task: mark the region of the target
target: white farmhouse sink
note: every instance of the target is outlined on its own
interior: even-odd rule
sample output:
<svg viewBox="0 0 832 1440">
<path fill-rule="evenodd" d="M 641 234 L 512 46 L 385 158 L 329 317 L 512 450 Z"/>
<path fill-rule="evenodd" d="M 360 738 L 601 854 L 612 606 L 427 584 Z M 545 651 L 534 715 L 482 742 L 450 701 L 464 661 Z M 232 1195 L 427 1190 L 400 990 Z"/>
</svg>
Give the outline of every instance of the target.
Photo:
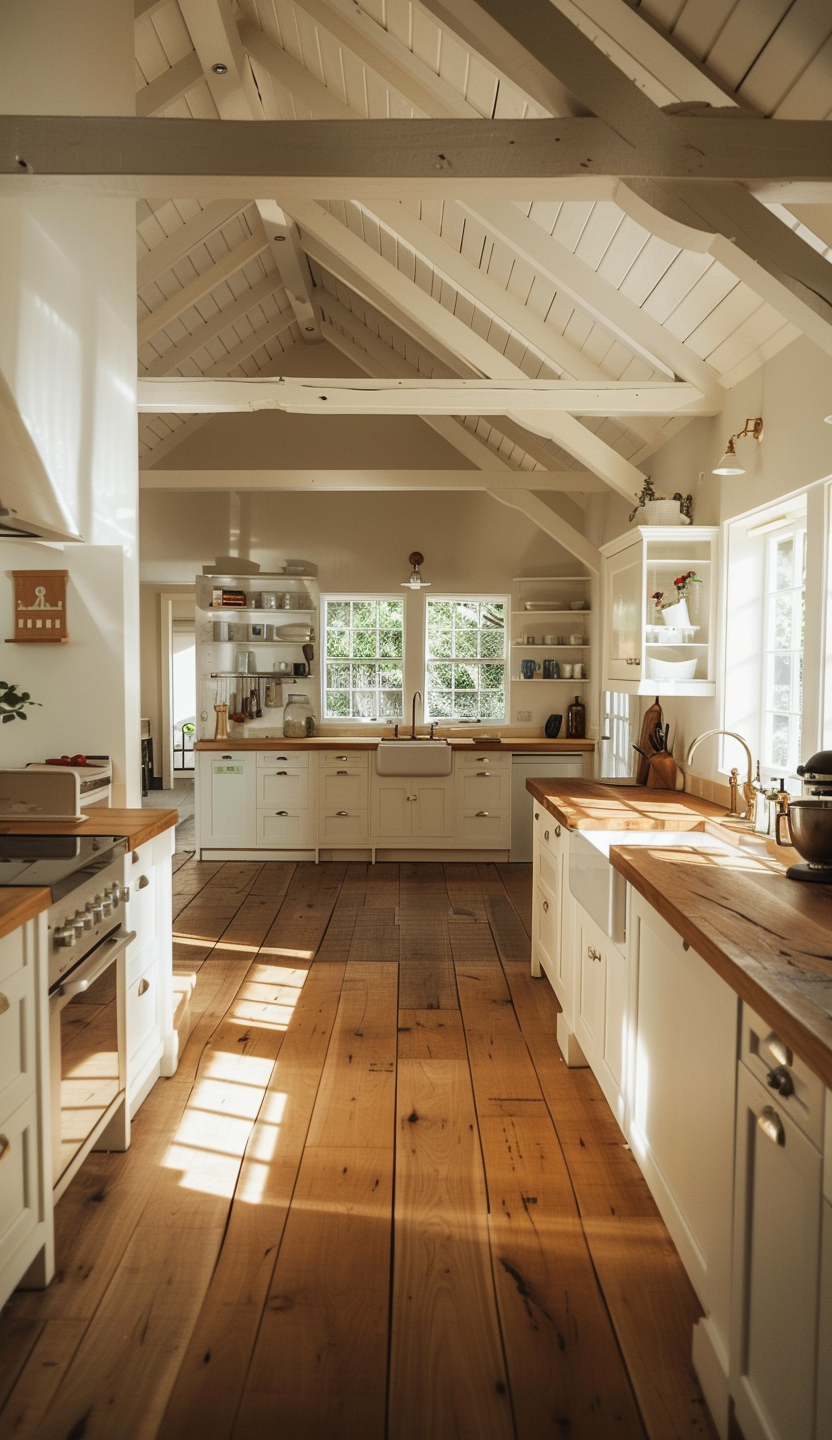
<svg viewBox="0 0 832 1440">
<path fill-rule="evenodd" d="M 375 764 L 377 773 L 381 775 L 422 776 L 429 775 L 449 775 L 452 769 L 453 752 L 446 740 L 381 740 L 377 746 Z"/>
<path fill-rule="evenodd" d="M 629 831 L 573 831 L 570 836 L 569 887 L 573 895 L 586 912 L 613 941 L 621 944 L 625 937 L 626 899 L 626 882 L 621 874 L 609 862 L 610 847 L 614 845 L 632 845 L 658 847 L 689 846 L 736 854 L 736 845 L 722 840 L 703 830 L 671 831 Z"/>
</svg>

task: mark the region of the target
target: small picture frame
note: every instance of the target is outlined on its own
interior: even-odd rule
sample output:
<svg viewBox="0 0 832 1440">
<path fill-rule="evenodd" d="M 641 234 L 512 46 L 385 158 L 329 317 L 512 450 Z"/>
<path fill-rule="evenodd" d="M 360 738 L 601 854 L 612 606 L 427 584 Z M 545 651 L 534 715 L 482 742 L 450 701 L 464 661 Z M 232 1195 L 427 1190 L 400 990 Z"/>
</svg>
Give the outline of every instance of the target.
<svg viewBox="0 0 832 1440">
<path fill-rule="evenodd" d="M 68 570 L 27 570 L 12 572 L 14 584 L 14 601 L 13 634 L 5 643 L 66 643 L 69 638 L 67 631 L 66 598 Z"/>
<path fill-rule="evenodd" d="M 261 623 L 252 623 L 249 628 L 251 640 L 263 640 L 265 633 L 265 626 Z"/>
</svg>

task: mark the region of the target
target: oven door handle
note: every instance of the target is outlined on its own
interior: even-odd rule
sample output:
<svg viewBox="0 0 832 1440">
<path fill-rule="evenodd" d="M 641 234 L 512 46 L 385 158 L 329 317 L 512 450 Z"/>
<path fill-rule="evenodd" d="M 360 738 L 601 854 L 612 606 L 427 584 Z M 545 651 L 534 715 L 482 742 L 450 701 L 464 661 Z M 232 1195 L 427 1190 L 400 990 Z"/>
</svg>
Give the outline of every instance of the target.
<svg viewBox="0 0 832 1440">
<path fill-rule="evenodd" d="M 104 942 L 94 953 L 86 964 L 82 963 L 71 979 L 64 983 L 59 984 L 49 997 L 50 1013 L 56 1013 L 77 995 L 87 990 L 129 946 L 137 936 L 135 931 L 121 933 Z"/>
</svg>

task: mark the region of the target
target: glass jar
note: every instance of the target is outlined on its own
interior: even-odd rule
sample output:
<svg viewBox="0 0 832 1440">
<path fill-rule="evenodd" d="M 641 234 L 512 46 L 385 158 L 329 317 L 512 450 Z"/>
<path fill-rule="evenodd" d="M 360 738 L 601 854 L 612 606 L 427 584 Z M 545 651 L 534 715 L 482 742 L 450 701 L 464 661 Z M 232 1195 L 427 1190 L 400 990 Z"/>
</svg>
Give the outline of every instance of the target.
<svg viewBox="0 0 832 1440">
<path fill-rule="evenodd" d="M 567 738 L 585 738 L 586 724 L 586 712 L 585 707 L 579 695 L 576 695 L 573 703 L 569 705 L 567 712 Z"/>
<path fill-rule="evenodd" d="M 314 733 L 315 719 L 308 696 L 301 692 L 290 692 L 284 709 L 283 722 L 283 735 L 288 738 L 301 738 Z"/>
</svg>

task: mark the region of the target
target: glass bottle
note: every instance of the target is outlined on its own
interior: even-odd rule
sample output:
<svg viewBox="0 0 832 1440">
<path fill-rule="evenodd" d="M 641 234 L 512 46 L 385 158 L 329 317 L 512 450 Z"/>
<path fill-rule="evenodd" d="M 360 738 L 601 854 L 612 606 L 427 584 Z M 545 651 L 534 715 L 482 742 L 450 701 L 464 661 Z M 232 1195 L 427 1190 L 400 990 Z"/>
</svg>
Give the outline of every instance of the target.
<svg viewBox="0 0 832 1440">
<path fill-rule="evenodd" d="M 301 738 L 313 733 L 315 721 L 308 695 L 301 692 L 292 692 L 288 695 L 283 717 L 283 735 L 288 738 Z"/>
<path fill-rule="evenodd" d="M 586 714 L 585 705 L 577 694 L 574 700 L 568 707 L 567 714 L 567 737 L 576 739 L 585 737 L 586 723 Z"/>
</svg>

